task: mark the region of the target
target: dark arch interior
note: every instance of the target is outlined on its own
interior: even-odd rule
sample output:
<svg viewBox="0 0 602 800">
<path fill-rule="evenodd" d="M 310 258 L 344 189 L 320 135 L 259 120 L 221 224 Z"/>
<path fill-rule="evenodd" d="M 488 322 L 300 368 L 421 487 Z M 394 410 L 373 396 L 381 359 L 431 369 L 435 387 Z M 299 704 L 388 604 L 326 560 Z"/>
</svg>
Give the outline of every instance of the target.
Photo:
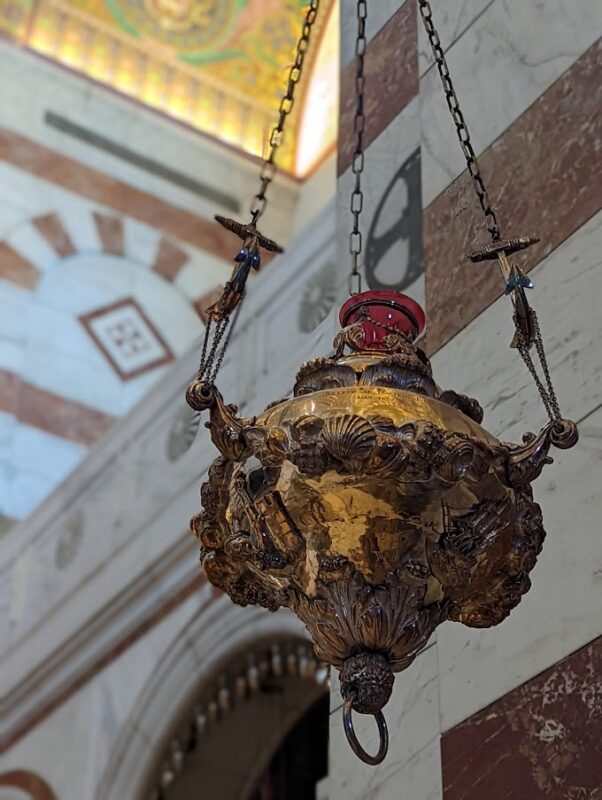
<svg viewBox="0 0 602 800">
<path fill-rule="evenodd" d="M 288 733 L 273 756 L 268 767 L 262 775 L 250 800 L 313 800 L 316 796 L 316 785 L 327 775 L 328 763 L 329 695 L 322 695 Z"/>
<path fill-rule="evenodd" d="M 327 773 L 329 708 L 329 695 L 326 687 L 313 680 L 302 679 L 297 675 L 284 674 L 278 677 L 270 676 L 263 680 L 257 690 L 241 702 L 236 702 L 230 711 L 221 715 L 202 736 L 193 736 L 188 743 L 184 735 L 180 739 L 185 745 L 186 755 L 183 768 L 169 787 L 157 790 L 160 800 L 315 800 L 317 784 Z"/>
</svg>

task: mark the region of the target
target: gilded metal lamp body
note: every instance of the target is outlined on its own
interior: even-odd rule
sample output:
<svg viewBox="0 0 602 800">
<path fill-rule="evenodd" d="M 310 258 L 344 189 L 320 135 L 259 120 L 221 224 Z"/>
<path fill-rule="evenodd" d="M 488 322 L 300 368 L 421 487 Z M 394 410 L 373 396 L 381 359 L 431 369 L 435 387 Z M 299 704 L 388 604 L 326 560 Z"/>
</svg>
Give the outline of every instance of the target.
<svg viewBox="0 0 602 800">
<path fill-rule="evenodd" d="M 195 381 L 189 388 L 188 401 L 195 409 L 210 408 L 209 429 L 220 454 L 201 489 L 203 512 L 192 520 L 192 529 L 201 541 L 201 559 L 210 581 L 241 605 L 259 604 L 270 610 L 289 606 L 306 625 L 320 658 L 341 670 L 341 689 L 351 708 L 361 713 L 379 714 L 391 694 L 394 673 L 408 667 L 440 623 L 448 619 L 479 628 L 501 623 L 530 587 L 529 575 L 544 541 L 541 509 L 534 501 L 530 485 L 549 461 L 549 446 L 571 447 L 577 439 L 576 426 L 567 420 L 549 424 L 536 436 L 528 433 L 520 446 L 500 442 L 481 426 L 483 412 L 477 401 L 435 385 L 427 356 L 413 343 L 424 325 L 422 310 L 407 297 L 389 292 L 368 292 L 348 300 L 341 312 L 343 328 L 335 340 L 335 355 L 307 362 L 298 373 L 293 398 L 273 404 L 257 418 L 239 418 L 236 406 L 225 404 L 217 391 Z"/>
</svg>

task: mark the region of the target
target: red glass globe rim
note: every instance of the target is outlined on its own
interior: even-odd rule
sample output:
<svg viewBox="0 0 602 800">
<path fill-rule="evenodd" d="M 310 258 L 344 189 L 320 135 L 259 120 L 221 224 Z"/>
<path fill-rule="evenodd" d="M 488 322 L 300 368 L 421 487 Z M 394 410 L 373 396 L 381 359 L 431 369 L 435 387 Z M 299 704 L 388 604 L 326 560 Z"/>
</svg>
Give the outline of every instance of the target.
<svg viewBox="0 0 602 800">
<path fill-rule="evenodd" d="M 342 327 L 346 327 L 350 322 L 353 315 L 362 307 L 379 306 L 396 310 L 403 314 L 414 327 L 414 335 L 418 336 L 424 331 L 426 324 L 425 312 L 417 302 L 408 296 L 401 293 L 389 290 L 371 290 L 352 295 L 342 306 L 339 313 L 339 320 Z"/>
</svg>

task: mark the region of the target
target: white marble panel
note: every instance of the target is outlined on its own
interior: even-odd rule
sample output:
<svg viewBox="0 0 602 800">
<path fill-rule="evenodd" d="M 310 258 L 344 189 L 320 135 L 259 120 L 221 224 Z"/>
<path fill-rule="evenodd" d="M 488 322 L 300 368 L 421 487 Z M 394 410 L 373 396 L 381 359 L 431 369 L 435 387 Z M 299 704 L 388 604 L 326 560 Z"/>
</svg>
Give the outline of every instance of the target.
<svg viewBox="0 0 602 800">
<path fill-rule="evenodd" d="M 66 261 L 58 268 L 43 275 L 36 288 L 36 298 L 42 304 L 71 316 L 76 317 L 121 298 L 113 288 L 102 286 L 88 279 L 92 271 L 78 275 L 82 263 L 104 265 L 104 254 L 79 255 Z"/>
<path fill-rule="evenodd" d="M 56 480 L 34 472 L 18 468 L 3 458 L 0 462 L 0 514 L 17 519 L 23 519 L 48 496 L 56 484 Z"/>
<path fill-rule="evenodd" d="M 188 351 L 203 329 L 197 313 L 182 292 L 172 285 L 159 278 L 154 273 L 138 270 L 135 280 L 134 295 L 138 302 L 168 345 L 175 356 L 179 356 Z"/>
<path fill-rule="evenodd" d="M 355 58 L 355 41 L 357 33 L 357 16 L 356 12 L 357 0 L 341 0 L 341 46 L 340 61 L 343 69 Z M 378 0 L 378 2 L 368 2 L 366 25 L 366 35 L 369 42 L 403 4 L 406 0 Z"/>
<path fill-rule="evenodd" d="M 68 192 L 57 189 L 50 195 L 50 184 L 37 179 L 38 189 L 41 188 L 51 196 L 55 196 L 54 206 L 58 211 L 62 223 L 78 253 L 93 253 L 102 252 L 102 245 L 93 215 L 94 211 L 106 211 L 87 202 L 82 198 L 75 196 Z M 21 173 L 25 179 L 27 173 Z"/>
<path fill-rule="evenodd" d="M 99 291 L 99 295 L 103 294 L 119 299 L 135 293 L 136 283 L 148 278 L 160 281 L 159 277 L 151 274 L 146 270 L 141 270 L 137 265 L 121 256 L 100 252 L 95 254 L 75 256 L 61 267 L 60 272 L 65 274 L 76 284 L 82 283 L 89 284 Z"/>
<path fill-rule="evenodd" d="M 365 155 L 365 167 L 362 179 L 364 205 L 361 220 L 364 260 L 369 247 L 371 230 L 375 241 L 383 238 L 398 226 L 405 224 L 409 229 L 392 236 L 392 245 L 379 257 L 374 276 L 382 286 L 403 286 L 399 289 L 424 305 L 424 277 L 421 254 L 422 249 L 420 173 L 420 114 L 419 98 L 414 98 L 382 133 L 372 142 Z M 350 168 L 339 178 L 337 189 L 338 243 L 340 258 L 339 270 L 346 275 L 352 267 L 349 252 L 349 235 L 352 228 L 352 219 L 350 211 L 350 198 L 354 182 L 354 176 Z M 397 175 L 405 164 L 404 178 Z M 371 288 L 364 278 L 364 289 Z M 409 215 L 411 222 L 401 222 Z M 410 268 L 415 276 L 410 280 Z"/>
<path fill-rule="evenodd" d="M 602 293 L 602 259 L 600 255 L 602 236 L 602 212 L 600 212 L 548 256 L 530 274 L 535 286 L 528 296 L 538 315 L 561 407 L 565 415 L 579 421 L 600 403 L 602 382 L 602 352 L 597 344 L 602 338 L 602 319 L 598 301 Z M 508 297 L 501 297 L 435 354 L 431 362 L 438 384 L 478 398 L 485 411 L 484 425 L 496 435 L 511 441 L 520 441 L 523 431 L 537 429 L 546 421 L 545 412 L 533 381 L 515 350 L 508 347 L 513 335 L 512 306 Z"/>
<path fill-rule="evenodd" d="M 201 297 L 215 287 L 224 283 L 229 278 L 232 264 L 216 258 L 207 253 L 201 253 L 188 248 L 192 259 L 180 270 L 173 283 L 184 295 L 193 301 Z M 233 256 L 237 244 L 233 243 Z"/>
<path fill-rule="evenodd" d="M 438 737 L 417 753 L 395 773 L 386 780 L 378 785 L 369 796 L 369 800 L 399 800 L 403 798 L 409 800 L 443 800 L 440 743 Z M 338 800 L 336 797 L 330 800 Z"/>
<path fill-rule="evenodd" d="M 438 2 L 432 2 L 433 21 L 438 33 L 443 48 L 446 53 L 466 32 L 478 19 L 496 0 L 445 0 Z M 431 48 L 419 10 L 418 12 L 418 48 L 419 72 L 421 76 L 434 64 L 434 60 Z"/>
<path fill-rule="evenodd" d="M 602 558 L 598 544 L 599 517 L 602 512 L 599 465 L 602 460 L 602 412 L 600 408 L 602 376 L 602 354 L 598 345 L 602 334 L 602 318 L 599 312 L 599 298 L 602 293 L 602 267 L 600 256 L 602 217 L 600 213 L 545 259 L 532 274 L 536 287 L 531 295 L 546 338 L 551 370 L 564 414 L 580 423 L 581 441 L 572 451 L 553 451 L 555 461 L 535 484 L 535 497 L 542 506 L 548 538 L 532 576 L 533 589 L 500 627 L 481 632 L 448 623 L 439 629 L 438 646 L 440 665 L 442 728 L 447 730 L 600 634 L 599 594 Z M 485 404 L 485 426 L 506 440 L 519 441 L 524 430 L 536 430 L 545 417 L 535 388 L 518 357 L 507 345 L 512 335 L 507 297 L 499 299 L 434 356 L 433 365 L 438 382 L 479 398 Z"/>
<path fill-rule="evenodd" d="M 87 448 L 83 446 L 58 437 L 31 426 L 20 423 L 14 427 L 12 443 L 11 461 L 18 470 L 35 473 L 54 481 L 59 482 L 78 464 L 87 452 Z"/>
<path fill-rule="evenodd" d="M 26 345 L 21 373 L 22 378 L 37 387 L 111 415 L 120 416 L 122 399 L 122 381 L 107 364 L 106 370 L 99 370 L 97 364 L 88 362 L 84 359 L 58 352 L 51 346 L 39 341 Z"/>
<path fill-rule="evenodd" d="M 389 730 L 390 744 L 386 760 L 376 768 L 369 768 L 355 756 L 348 743 L 342 726 L 342 710 L 335 711 L 330 718 L 330 759 L 334 766 L 330 778 L 330 800 L 362 800 L 371 796 L 378 786 L 392 779 L 394 775 L 430 742 L 439 735 L 439 704 L 437 670 L 437 645 L 433 642 L 407 670 L 397 675 L 391 699 L 384 710 Z M 369 753 L 378 751 L 378 731 L 373 717 L 354 714 L 353 719 L 358 739 Z"/>
<path fill-rule="evenodd" d="M 21 219 L 26 219 L 48 211 L 48 205 L 45 193 L 40 191 L 40 180 L 24 172 L 4 161 L 0 161 L 0 196 L 7 203 L 22 210 Z M 17 227 L 17 219 L 11 228 Z"/>
<path fill-rule="evenodd" d="M 602 7 L 597 0 L 582 0 L 577 14 L 572 0 L 548 0 L 538 3 L 536 13 L 532 4 L 519 0 L 494 0 L 448 51 L 447 60 L 459 100 L 470 129 L 475 151 L 479 153 L 488 146 L 546 90 L 598 38 L 602 19 Z M 426 207 L 466 166 L 445 100 L 439 76 L 434 68 L 423 76 L 420 85 L 423 160 L 423 202 Z"/>
<path fill-rule="evenodd" d="M 8 281 L 0 280 L 0 339 L 6 342 L 24 345 L 27 339 L 28 311 L 31 304 L 31 292 Z M 6 367 L 0 359 L 0 367 Z"/>
<path fill-rule="evenodd" d="M 57 309 L 46 304 L 47 297 L 46 292 L 42 291 L 29 299 L 28 307 L 24 315 L 22 324 L 24 328 L 23 334 L 30 343 L 40 345 L 54 350 L 58 353 L 63 353 L 74 358 L 84 360 L 102 371 L 106 366 L 106 361 L 80 321 L 66 311 Z M 56 297 L 56 293 L 52 293 L 52 298 Z"/>
<path fill-rule="evenodd" d="M 4 786 L 0 788 L 0 800 L 31 800 L 31 795 L 27 791 L 11 787 L 11 788 Z"/>
<path fill-rule="evenodd" d="M 15 427 L 18 423 L 14 415 L 0 410 L 0 452 L 4 452 L 7 449 L 12 446 L 12 441 Z"/>
<path fill-rule="evenodd" d="M 12 481 L 14 470 L 8 460 L 4 459 L 0 459 L 0 515 L 10 517 L 14 517 L 14 515 L 9 513 L 9 504 L 12 505 L 11 496 Z M 6 436 L 6 431 L 4 431 L 4 435 Z"/>
<path fill-rule="evenodd" d="M 150 391 L 152 387 L 169 369 L 169 364 L 161 367 L 155 368 L 149 372 L 127 381 L 123 386 L 121 394 L 121 414 L 123 415 L 127 413 Z"/>
<path fill-rule="evenodd" d="M 124 248 L 126 257 L 132 261 L 142 266 L 149 267 L 153 265 L 157 251 L 158 244 L 161 237 L 161 232 L 133 219 L 126 217 L 124 219 Z"/>
<path fill-rule="evenodd" d="M 13 203 L 10 199 L 10 195 L 5 186 L 3 193 L 0 189 L 0 238 L 4 239 L 10 232 L 16 226 L 27 216 L 27 209 L 21 207 Z"/>
<path fill-rule="evenodd" d="M 25 362 L 25 343 L 22 341 L 13 341 L 0 339 L 0 367 L 4 370 L 18 374 L 23 371 Z"/>
</svg>

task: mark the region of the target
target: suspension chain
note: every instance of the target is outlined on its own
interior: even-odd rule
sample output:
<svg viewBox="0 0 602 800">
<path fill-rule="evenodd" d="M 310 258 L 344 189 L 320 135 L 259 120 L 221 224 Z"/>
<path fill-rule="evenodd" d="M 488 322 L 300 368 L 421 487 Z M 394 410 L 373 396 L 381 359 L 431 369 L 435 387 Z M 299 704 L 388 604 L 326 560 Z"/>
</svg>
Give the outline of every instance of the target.
<svg viewBox="0 0 602 800">
<path fill-rule="evenodd" d="M 529 343 L 515 317 L 516 335 L 517 348 L 520 355 L 535 383 L 549 418 L 553 422 L 560 420 L 562 416 L 555 391 L 552 382 L 536 311 L 531 310 L 535 349 L 541 368 L 544 377 L 543 382 L 539 375 L 529 348 Z"/>
<path fill-rule="evenodd" d="M 356 12 L 357 18 L 357 32 L 355 49 L 356 73 L 355 85 L 356 107 L 354 122 L 354 130 L 356 138 L 356 145 L 352 162 L 352 171 L 355 177 L 354 188 L 351 195 L 350 208 L 353 220 L 353 228 L 350 235 L 349 246 L 352 259 L 352 267 L 349 279 L 349 291 L 351 295 L 361 292 L 362 286 L 362 280 L 360 270 L 360 257 L 362 250 L 362 235 L 360 229 L 360 216 L 362 212 L 364 200 L 361 182 L 364 165 L 364 155 L 363 144 L 365 125 L 364 100 L 365 76 L 365 56 L 367 41 L 366 36 L 367 0 L 358 0 Z"/>
<path fill-rule="evenodd" d="M 267 198 L 266 193 L 277 172 L 275 161 L 276 154 L 284 138 L 285 123 L 294 106 L 296 87 L 301 78 L 304 62 L 309 45 L 313 25 L 317 16 L 320 0 L 311 0 L 303 22 L 302 32 L 297 44 L 295 60 L 289 72 L 286 92 L 280 103 L 278 120 L 271 132 L 268 153 L 264 159 L 260 175 L 260 187 L 253 199 L 250 208 L 252 219 L 252 224 L 256 224 L 267 208 Z"/>
<path fill-rule="evenodd" d="M 317 17 L 320 0 L 310 0 L 303 22 L 301 34 L 296 47 L 295 60 L 289 71 L 286 91 L 281 101 L 277 121 L 270 135 L 267 154 L 263 161 L 260 176 L 260 186 L 250 205 L 251 226 L 255 226 L 267 208 L 267 191 L 277 172 L 276 157 L 279 148 L 283 141 L 286 121 L 294 107 L 296 87 L 302 76 L 303 66 L 310 42 L 312 30 Z M 226 310 L 226 293 L 224 292 L 217 305 L 217 320 L 210 315 L 206 324 L 199 368 L 197 374 L 197 379 L 205 382 L 208 388 L 212 387 L 222 363 L 239 313 L 244 295 L 239 300 L 231 323 L 231 312 Z"/>
<path fill-rule="evenodd" d="M 432 18 L 432 11 L 429 0 L 418 0 L 422 18 L 430 43 L 438 70 L 443 86 L 447 104 L 455 125 L 458 138 L 477 197 L 485 218 L 487 228 L 493 241 L 498 241 L 501 237 L 495 212 L 492 207 L 486 187 L 481 174 L 476 154 L 472 145 L 469 131 L 458 101 L 453 85 L 444 52 Z"/>
<path fill-rule="evenodd" d="M 474 188 L 484 215 L 487 228 L 494 243 L 499 242 L 507 247 L 508 252 L 518 249 L 515 240 L 501 243 L 501 235 L 496 216 L 480 171 L 478 160 L 471 142 L 470 134 L 456 95 L 443 49 L 432 18 L 432 11 L 429 0 L 418 0 L 421 15 L 430 43 L 443 87 L 448 107 L 453 119 L 460 144 Z M 523 303 L 531 321 L 532 337 L 528 337 L 515 310 L 513 319 L 516 331 L 515 343 L 519 353 L 534 381 L 550 420 L 554 423 L 562 418 L 555 391 L 552 382 L 537 315 L 524 298 Z M 543 380 L 539 373 L 530 349 L 531 345 L 535 346 L 536 355 L 543 375 Z"/>
<path fill-rule="evenodd" d="M 202 353 L 197 375 L 198 380 L 206 380 L 208 384 L 212 384 L 217 373 L 215 362 L 218 348 L 229 325 L 229 316 L 225 316 L 215 323 L 215 329 L 213 332 L 213 320 L 209 317 L 206 324 Z M 224 351 L 223 347 L 218 360 L 218 369 L 223 359 Z M 211 348 L 207 347 L 211 339 Z"/>
</svg>

